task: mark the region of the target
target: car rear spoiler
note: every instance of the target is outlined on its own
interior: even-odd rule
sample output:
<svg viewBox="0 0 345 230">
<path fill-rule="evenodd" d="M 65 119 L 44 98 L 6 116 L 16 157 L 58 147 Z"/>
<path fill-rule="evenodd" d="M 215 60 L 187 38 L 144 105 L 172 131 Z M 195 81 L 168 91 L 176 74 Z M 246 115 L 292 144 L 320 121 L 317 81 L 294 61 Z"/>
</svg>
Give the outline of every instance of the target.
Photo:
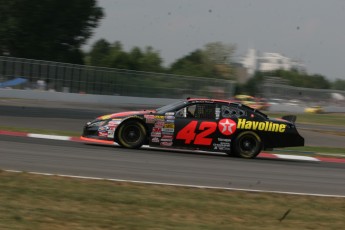
<svg viewBox="0 0 345 230">
<path fill-rule="evenodd" d="M 288 115 L 284 116 L 281 118 L 290 122 L 295 123 L 295 122 L 297 118 L 295 115 Z"/>
</svg>

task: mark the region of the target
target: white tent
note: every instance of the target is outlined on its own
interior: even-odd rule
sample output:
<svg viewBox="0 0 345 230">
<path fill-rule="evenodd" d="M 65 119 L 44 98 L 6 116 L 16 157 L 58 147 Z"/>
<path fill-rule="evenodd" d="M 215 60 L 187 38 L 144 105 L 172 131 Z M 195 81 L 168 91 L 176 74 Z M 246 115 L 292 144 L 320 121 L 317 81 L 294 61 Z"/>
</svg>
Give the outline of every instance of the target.
<svg viewBox="0 0 345 230">
<path fill-rule="evenodd" d="M 336 100 L 345 100 L 345 98 L 342 94 L 338 93 L 331 93 L 332 98 Z"/>
</svg>

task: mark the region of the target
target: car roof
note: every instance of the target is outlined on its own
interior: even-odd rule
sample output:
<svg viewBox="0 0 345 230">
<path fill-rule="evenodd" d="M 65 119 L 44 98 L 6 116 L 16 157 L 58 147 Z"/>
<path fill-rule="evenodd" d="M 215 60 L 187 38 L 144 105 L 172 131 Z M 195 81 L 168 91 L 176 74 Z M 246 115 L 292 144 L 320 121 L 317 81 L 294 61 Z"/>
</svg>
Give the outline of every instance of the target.
<svg viewBox="0 0 345 230">
<path fill-rule="evenodd" d="M 187 98 L 187 101 L 190 102 L 204 102 L 208 103 L 206 102 L 211 103 L 209 102 L 214 103 L 232 103 L 237 102 L 233 100 L 217 99 L 201 98 Z"/>
</svg>

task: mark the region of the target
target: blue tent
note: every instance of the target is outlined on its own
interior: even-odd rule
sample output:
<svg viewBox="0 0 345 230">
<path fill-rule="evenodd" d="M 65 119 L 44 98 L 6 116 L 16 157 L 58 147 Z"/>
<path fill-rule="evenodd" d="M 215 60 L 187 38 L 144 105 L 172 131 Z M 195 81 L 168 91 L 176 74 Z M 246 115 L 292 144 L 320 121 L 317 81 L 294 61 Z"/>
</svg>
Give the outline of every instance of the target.
<svg viewBox="0 0 345 230">
<path fill-rule="evenodd" d="M 0 88 L 10 87 L 19 85 L 27 82 L 28 80 L 24 78 L 18 77 L 17 78 L 7 81 L 0 83 Z"/>
</svg>

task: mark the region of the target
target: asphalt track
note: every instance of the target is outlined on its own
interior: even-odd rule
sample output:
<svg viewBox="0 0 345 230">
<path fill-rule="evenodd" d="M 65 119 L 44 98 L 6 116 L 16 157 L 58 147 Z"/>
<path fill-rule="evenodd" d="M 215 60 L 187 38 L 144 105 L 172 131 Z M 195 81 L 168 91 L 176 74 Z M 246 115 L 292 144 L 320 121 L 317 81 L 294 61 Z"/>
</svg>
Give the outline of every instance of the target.
<svg viewBox="0 0 345 230">
<path fill-rule="evenodd" d="M 36 129 L 46 129 L 53 130 L 81 132 L 84 124 L 98 116 L 110 113 L 133 109 L 132 107 L 127 107 L 118 108 L 92 104 L 64 103 L 39 101 L 25 100 L 10 100 L 0 100 L 0 126 L 18 127 Z M 305 138 L 305 145 L 312 146 L 320 146 L 345 148 L 344 136 L 317 132 L 319 130 L 323 130 L 326 128 L 330 131 L 345 133 L 345 128 L 338 126 L 330 126 L 326 127 L 321 125 L 312 125 L 298 124 L 298 116 L 297 118 L 297 125 L 299 133 Z M 136 109 L 144 108 L 141 106 L 136 104 Z"/>
<path fill-rule="evenodd" d="M 60 141 L 22 137 L 0 136 L 1 149 L 0 154 L 1 161 L 0 166 L 3 169 L 83 176 L 164 183 L 231 188 L 301 193 L 332 195 L 338 195 L 345 196 L 345 182 L 344 178 L 345 164 L 292 160 L 266 159 L 262 158 L 251 160 L 232 158 L 219 154 L 194 153 L 154 150 L 134 150 L 124 149 L 119 147 L 92 145 L 75 142 Z"/>
<path fill-rule="evenodd" d="M 176 184 L 258 190 L 345 196 L 345 164 L 279 159 L 271 159 L 261 158 L 250 160 L 231 158 L 221 154 L 192 153 L 156 150 L 132 150 L 109 146 L 87 145 L 83 143 L 9 136 L 0 135 L 0 169 L 31 171 L 47 173 L 129 180 Z M 115 108 L 82 108 L 73 106 L 68 107 L 52 108 L 57 105 L 42 107 L 25 105 L 17 106 L 0 105 L 0 126 L 17 126 L 41 128 L 59 130 L 80 130 L 84 122 L 99 115 L 113 111 Z"/>
</svg>

